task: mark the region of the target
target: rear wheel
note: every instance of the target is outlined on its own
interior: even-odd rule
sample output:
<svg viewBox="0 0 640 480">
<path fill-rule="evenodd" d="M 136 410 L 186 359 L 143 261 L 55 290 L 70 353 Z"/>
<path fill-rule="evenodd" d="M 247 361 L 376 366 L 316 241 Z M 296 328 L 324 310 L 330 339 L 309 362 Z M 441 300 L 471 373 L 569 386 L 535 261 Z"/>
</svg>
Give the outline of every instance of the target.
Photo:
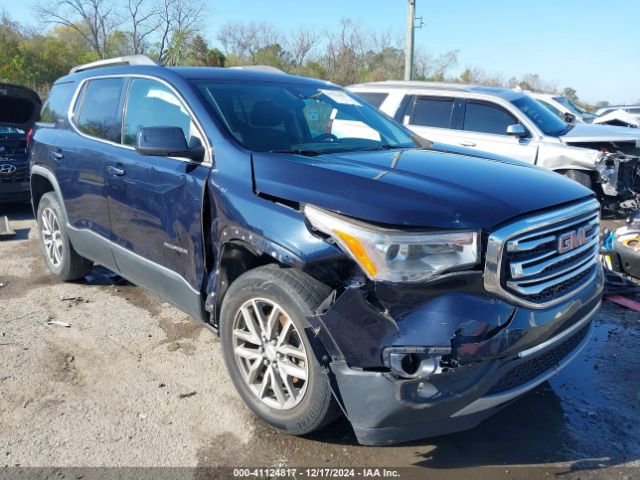
<svg viewBox="0 0 640 480">
<path fill-rule="evenodd" d="M 230 287 L 224 298 L 221 311 L 220 328 L 225 363 L 238 393 L 255 414 L 276 428 L 297 435 L 309 433 L 327 424 L 337 416 L 336 405 L 332 395 L 328 377 L 316 358 L 311 340 L 305 332 L 311 327 L 306 318 L 313 313 L 330 292 L 329 288 L 300 271 L 269 265 L 254 269 L 240 276 Z"/>
<path fill-rule="evenodd" d="M 81 278 L 88 272 L 91 267 L 92 263 L 78 254 L 73 248 L 68 237 L 61 207 L 56 196 L 53 192 L 48 192 L 42 196 L 38 206 L 37 219 L 40 235 L 40 243 L 45 262 L 49 270 L 62 281 L 69 281 Z"/>
</svg>

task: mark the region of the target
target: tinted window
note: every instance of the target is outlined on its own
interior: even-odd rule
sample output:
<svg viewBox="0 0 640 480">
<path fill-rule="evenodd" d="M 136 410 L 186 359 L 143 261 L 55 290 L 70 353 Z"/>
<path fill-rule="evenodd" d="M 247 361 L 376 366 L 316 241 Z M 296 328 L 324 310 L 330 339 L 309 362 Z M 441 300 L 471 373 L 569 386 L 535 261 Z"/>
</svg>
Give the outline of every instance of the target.
<svg viewBox="0 0 640 480">
<path fill-rule="evenodd" d="M 411 132 L 391 121 L 377 110 L 346 91 L 332 86 L 320 86 L 314 83 L 291 82 L 261 83 L 238 81 L 232 83 L 203 80 L 194 80 L 219 121 L 240 144 L 253 151 L 274 151 L 295 153 L 303 150 L 312 154 L 347 151 L 413 147 L 417 145 Z"/>
<path fill-rule="evenodd" d="M 633 108 L 628 108 L 627 111 L 628 113 L 635 114 L 640 114 L 640 108 L 635 107 Z"/>
<path fill-rule="evenodd" d="M 75 84 L 71 83 L 60 83 L 53 86 L 45 103 L 43 106 L 41 113 L 40 121 L 46 123 L 55 123 L 59 120 L 64 119 L 74 90 Z"/>
<path fill-rule="evenodd" d="M 192 134 L 191 117 L 180 99 L 167 87 L 158 81 L 138 78 L 132 79 L 129 92 L 125 117 L 123 143 L 129 145 L 134 145 L 137 133 L 141 128 L 159 126 L 172 126 L 181 127 L 188 142 Z"/>
<path fill-rule="evenodd" d="M 511 102 L 517 108 L 533 122 L 544 134 L 554 136 L 560 135 L 564 133 L 568 130 L 569 126 L 559 118 L 537 101 L 526 95 Z"/>
<path fill-rule="evenodd" d="M 484 103 L 468 102 L 466 107 L 463 130 L 491 134 L 506 135 L 507 127 L 518 122 L 512 115 L 502 108 Z"/>
<path fill-rule="evenodd" d="M 124 89 L 125 79 L 119 78 L 106 78 L 89 81 L 86 87 L 76 124 L 81 131 L 91 136 L 108 140 L 114 142 L 120 143 L 122 100 Z"/>
<path fill-rule="evenodd" d="M 450 98 L 440 98 L 418 97 L 416 100 L 413 112 L 410 120 L 410 124 L 415 125 L 444 128 L 449 128 L 454 104 L 454 99 Z"/>
<path fill-rule="evenodd" d="M 389 95 L 385 93 L 372 92 L 357 92 L 356 95 L 378 109 L 387 97 Z"/>
</svg>

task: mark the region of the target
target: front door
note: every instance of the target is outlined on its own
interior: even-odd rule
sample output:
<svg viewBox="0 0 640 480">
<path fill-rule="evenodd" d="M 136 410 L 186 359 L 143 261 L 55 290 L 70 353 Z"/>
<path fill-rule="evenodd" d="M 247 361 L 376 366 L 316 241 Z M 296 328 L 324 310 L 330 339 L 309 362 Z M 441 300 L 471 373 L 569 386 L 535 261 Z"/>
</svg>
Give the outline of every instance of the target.
<svg viewBox="0 0 640 480">
<path fill-rule="evenodd" d="M 176 126 L 181 127 L 188 141 L 193 137 L 199 137 L 203 144 L 207 144 L 185 104 L 169 86 L 157 80 L 146 78 L 131 78 L 124 115 L 121 153 L 118 162 L 108 171 L 109 197 L 113 251 L 119 271 L 124 277 L 142 285 L 197 318 L 204 318 L 201 293 L 204 279 L 203 206 L 205 188 L 210 168 L 210 160 L 207 156 L 204 162 L 194 162 L 179 158 L 141 155 L 133 148 L 139 128 L 155 126 Z"/>
<path fill-rule="evenodd" d="M 462 128 L 459 132 L 462 139 L 459 143 L 466 147 L 499 155 L 508 158 L 515 159 L 534 164 L 537 156 L 537 142 L 530 136 L 520 138 L 507 134 L 507 128 L 511 125 L 520 123 L 512 114 L 499 105 L 482 101 L 468 100 L 464 109 Z"/>
</svg>

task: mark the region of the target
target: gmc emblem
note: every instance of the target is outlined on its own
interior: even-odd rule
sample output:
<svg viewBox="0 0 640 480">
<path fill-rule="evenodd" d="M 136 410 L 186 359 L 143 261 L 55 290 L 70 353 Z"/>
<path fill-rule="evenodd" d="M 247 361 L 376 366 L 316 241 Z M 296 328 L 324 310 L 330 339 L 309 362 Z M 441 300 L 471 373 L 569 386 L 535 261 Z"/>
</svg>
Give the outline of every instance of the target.
<svg viewBox="0 0 640 480">
<path fill-rule="evenodd" d="M 587 233 L 591 226 L 586 226 L 578 229 L 574 231 L 568 232 L 560 236 L 558 240 L 558 252 L 561 254 L 570 251 L 583 245 L 587 242 Z"/>
</svg>

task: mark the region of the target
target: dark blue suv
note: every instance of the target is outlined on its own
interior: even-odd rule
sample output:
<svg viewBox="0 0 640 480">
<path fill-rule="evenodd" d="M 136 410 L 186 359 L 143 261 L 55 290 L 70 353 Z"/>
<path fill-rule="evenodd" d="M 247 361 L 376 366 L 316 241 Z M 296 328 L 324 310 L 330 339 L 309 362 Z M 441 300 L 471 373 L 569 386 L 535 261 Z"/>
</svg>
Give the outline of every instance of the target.
<svg viewBox="0 0 640 480">
<path fill-rule="evenodd" d="M 64 282 L 82 278 L 94 262 L 102 265 L 170 302 L 219 332 L 227 368 L 240 396 L 257 415 L 275 427 L 297 435 L 315 431 L 344 411 L 363 444 L 393 443 L 470 428 L 542 382 L 574 358 L 588 340 L 604 281 L 597 259 L 600 208 L 591 191 L 556 174 L 517 162 L 478 154 L 422 140 L 362 100 L 331 83 L 256 69 L 164 68 L 136 56 L 79 67 L 55 83 L 34 132 L 30 148 L 32 197 L 44 256 L 51 272 Z"/>
</svg>

